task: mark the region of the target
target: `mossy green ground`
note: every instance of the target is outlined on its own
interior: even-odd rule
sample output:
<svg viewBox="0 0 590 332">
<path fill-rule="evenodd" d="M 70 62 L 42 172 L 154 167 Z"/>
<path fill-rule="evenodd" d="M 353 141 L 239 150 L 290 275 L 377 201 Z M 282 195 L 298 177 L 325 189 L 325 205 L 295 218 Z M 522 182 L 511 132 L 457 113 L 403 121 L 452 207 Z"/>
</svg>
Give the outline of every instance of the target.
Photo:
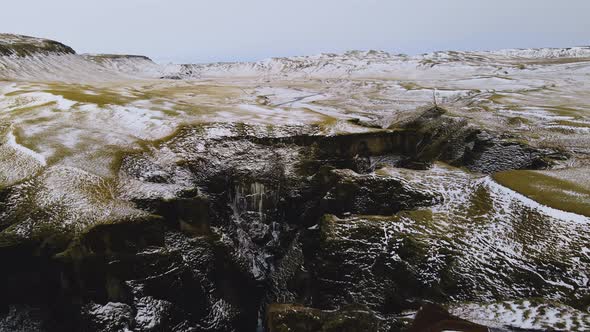
<svg viewBox="0 0 590 332">
<path fill-rule="evenodd" d="M 498 173 L 493 176 L 497 182 L 526 196 L 542 204 L 564 211 L 590 216 L 590 189 L 582 184 L 562 179 L 557 176 L 553 176 L 551 172 L 546 172 L 522 170 L 517 170 Z"/>
</svg>

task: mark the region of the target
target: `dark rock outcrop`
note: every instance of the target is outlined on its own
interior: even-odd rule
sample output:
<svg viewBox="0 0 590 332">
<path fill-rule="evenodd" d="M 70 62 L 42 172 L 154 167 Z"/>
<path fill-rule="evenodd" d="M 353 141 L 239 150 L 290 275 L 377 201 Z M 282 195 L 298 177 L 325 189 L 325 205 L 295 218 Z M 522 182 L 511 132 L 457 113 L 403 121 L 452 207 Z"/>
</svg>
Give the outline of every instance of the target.
<svg viewBox="0 0 590 332">
<path fill-rule="evenodd" d="M 443 308 L 437 305 L 429 303 L 425 303 L 417 313 L 413 322 L 407 332 L 438 332 L 449 331 L 474 332 L 489 332 L 490 328 L 467 321 L 451 315 Z"/>
<path fill-rule="evenodd" d="M 372 331 L 376 332 L 389 330 L 387 323 L 379 319 L 376 315 L 366 308 L 356 308 L 352 307 L 334 311 L 325 311 L 296 305 L 284 304 L 273 304 L 268 307 L 267 312 L 267 327 L 269 332 L 333 332 L 340 331 L 345 332 L 368 331 Z"/>
<path fill-rule="evenodd" d="M 440 202 L 443 198 L 434 196 L 431 192 L 427 192 L 416 189 L 398 179 L 390 178 L 373 174 L 360 175 L 351 170 L 333 170 L 326 176 L 329 189 L 322 199 L 324 210 L 336 214 L 348 213 L 368 215 L 391 215 L 402 210 L 414 209 L 425 206 L 430 206 Z"/>
<path fill-rule="evenodd" d="M 425 300 L 447 303 L 460 293 L 456 285 L 460 277 L 454 269 L 457 253 L 447 248 L 436 248 L 437 265 L 431 264 L 431 242 L 412 233 L 392 232 L 400 218 L 420 217 L 421 209 L 442 203 L 442 196 L 397 177 L 373 171 L 383 165 L 402 165 L 418 169 L 440 159 L 487 173 L 506 167 L 540 167 L 545 153 L 522 145 L 507 145 L 439 114 L 426 115 L 406 129 L 326 137 L 292 127 L 264 129 L 248 126 L 213 125 L 182 128 L 175 136 L 147 150 L 125 155 L 118 170 L 122 183 L 130 188 L 122 198 L 147 214 L 127 220 L 91 224 L 81 232 L 37 233 L 33 238 L 13 239 L 3 233 L 0 255 L 9 272 L 0 276 L 3 295 L 0 305 L 13 318 L 34 310 L 40 311 L 39 326 L 47 331 L 117 331 L 123 329 L 138 331 L 254 331 L 266 317 L 268 330 L 343 331 L 397 331 L 405 326 L 398 315 L 405 310 L 417 310 Z M 3 215 L 13 217 L 0 226 L 6 228 L 16 225 L 24 209 L 1 205 Z M 499 163 L 505 150 L 511 158 Z"/>
<path fill-rule="evenodd" d="M 407 164 L 422 164 L 440 160 L 456 166 L 464 166 L 473 171 L 489 174 L 506 170 L 523 169 L 543 169 L 549 167 L 555 159 L 562 160 L 566 157 L 564 152 L 547 149 L 535 148 L 518 141 L 516 137 L 503 136 L 499 134 L 488 132 L 470 124 L 466 120 L 447 116 L 444 109 L 436 107 L 426 111 L 420 116 L 404 125 L 405 130 L 413 130 L 420 134 L 421 140 L 416 148 L 416 153 L 401 163 L 401 167 Z"/>
</svg>

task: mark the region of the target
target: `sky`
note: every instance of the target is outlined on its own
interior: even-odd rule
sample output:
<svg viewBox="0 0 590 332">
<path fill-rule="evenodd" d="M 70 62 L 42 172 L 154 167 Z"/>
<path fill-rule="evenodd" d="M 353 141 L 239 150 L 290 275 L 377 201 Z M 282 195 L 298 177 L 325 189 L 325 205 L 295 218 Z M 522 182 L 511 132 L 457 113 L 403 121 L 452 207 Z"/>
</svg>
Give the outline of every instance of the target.
<svg viewBox="0 0 590 332">
<path fill-rule="evenodd" d="M 306 55 L 328 52 L 338 53 L 348 50 L 382 50 L 395 53 L 416 54 L 440 50 L 489 50 L 507 48 L 590 46 L 590 0 L 445 0 L 177 0 L 20 0 L 3 2 L 0 23 L 0 32 L 23 34 L 54 39 L 73 47 L 79 53 L 113 53 L 146 55 L 159 62 L 191 63 L 225 61 L 250 61 L 279 56 Z"/>
</svg>

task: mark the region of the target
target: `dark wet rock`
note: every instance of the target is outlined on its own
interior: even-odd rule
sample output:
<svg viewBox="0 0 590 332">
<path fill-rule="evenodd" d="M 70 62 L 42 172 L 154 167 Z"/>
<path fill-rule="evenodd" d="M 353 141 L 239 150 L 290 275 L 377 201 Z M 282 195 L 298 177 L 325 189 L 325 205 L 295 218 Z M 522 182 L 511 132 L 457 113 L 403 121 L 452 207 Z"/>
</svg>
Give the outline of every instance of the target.
<svg viewBox="0 0 590 332">
<path fill-rule="evenodd" d="M 562 160 L 566 156 L 560 151 L 532 147 L 525 143 L 520 142 L 514 137 L 508 137 L 485 131 L 469 123 L 464 119 L 460 119 L 444 115 L 445 111 L 437 107 L 424 111 L 422 115 L 403 125 L 406 130 L 413 130 L 421 135 L 421 139 L 416 148 L 416 153 L 400 164 L 400 166 L 408 165 L 413 166 L 440 160 L 456 166 L 464 166 L 471 170 L 488 174 L 507 170 L 522 169 L 543 169 L 549 167 L 555 159 Z"/>
<path fill-rule="evenodd" d="M 0 312 L 0 332 L 29 332 L 33 331 L 38 332 L 42 332 L 47 331 L 44 326 L 46 324 L 47 316 L 45 312 L 39 308 L 29 307 L 31 306 L 16 305 L 12 305 L 6 308 L 6 312 Z"/>
<path fill-rule="evenodd" d="M 94 303 L 90 303 L 82 307 L 83 326 L 84 330 L 112 332 L 118 331 L 129 330 L 132 328 L 133 320 L 133 309 L 128 305 L 123 303 L 109 302 L 108 304 L 102 305 Z"/>
<path fill-rule="evenodd" d="M 407 309 L 415 309 L 419 304 L 420 299 L 444 300 L 454 277 L 447 271 L 432 271 L 437 268 L 429 264 L 428 245 L 420 239 L 407 235 L 400 237 L 392 237 L 391 229 L 395 229 L 396 221 L 381 217 L 352 217 L 341 219 L 327 214 L 322 220 L 316 233 L 317 239 L 312 240 L 313 233 L 308 235 L 309 240 L 304 250 L 306 258 L 306 268 L 312 275 L 312 302 L 315 307 L 333 309 L 346 305 L 363 304 L 383 315 L 392 315 Z M 452 267 L 452 256 L 446 253 L 445 264 L 446 268 Z"/>
<path fill-rule="evenodd" d="M 297 235 L 283 257 L 277 262 L 274 269 L 269 277 L 270 285 L 264 299 L 263 305 L 268 305 L 272 303 L 305 303 L 311 296 L 310 291 L 312 282 L 310 273 L 305 268 L 305 259 L 303 251 L 303 244 L 301 240 L 301 233 Z"/>
<path fill-rule="evenodd" d="M 0 253 L 8 255 L 13 254 L 15 262 L 3 276 L 3 285 L 10 285 L 3 294 L 2 303 L 28 302 L 39 304 L 39 312 L 48 317 L 45 325 L 49 331 L 76 331 L 82 329 L 90 331 L 120 331 L 119 326 L 128 325 L 139 331 L 171 331 L 177 325 L 197 327 L 209 326 L 206 331 L 231 331 L 240 326 L 255 326 L 255 313 L 239 310 L 246 307 L 243 299 L 252 297 L 244 294 L 236 295 L 234 290 L 245 283 L 248 278 L 232 267 L 231 260 L 223 257 L 227 251 L 222 244 L 209 237 L 192 238 L 182 233 L 167 231 L 165 221 L 161 218 L 154 217 L 121 223 L 100 225 L 83 232 L 63 253 L 53 257 L 39 257 L 36 265 L 31 252 L 2 249 Z M 217 275 L 229 275 L 226 279 L 219 279 Z M 122 303 L 115 306 L 108 303 Z M 20 260 L 22 267 L 16 265 Z"/>
<path fill-rule="evenodd" d="M 420 310 L 417 313 L 411 326 L 406 332 L 440 332 L 447 331 L 470 332 L 486 332 L 490 331 L 487 327 L 467 321 L 451 315 L 442 307 L 435 304 L 428 303 L 421 306 Z"/>
<path fill-rule="evenodd" d="M 338 331 L 347 332 L 376 331 L 374 332 L 389 331 L 389 326 L 372 312 L 366 308 L 356 308 L 352 307 L 334 311 L 324 311 L 298 305 L 286 304 L 273 304 L 268 307 L 267 312 L 267 330 L 270 332 L 334 332 Z"/>
<path fill-rule="evenodd" d="M 137 300 L 134 304 L 137 310 L 137 313 L 135 319 L 136 328 L 141 331 L 147 331 L 170 330 L 174 327 L 172 320 L 172 313 L 174 304 L 168 301 L 154 298 L 155 297 L 147 296 Z"/>
<path fill-rule="evenodd" d="M 141 155 L 132 155 L 123 160 L 123 176 L 144 184 L 149 188 L 181 188 L 172 199 L 163 199 L 137 192 L 134 199 L 143 209 L 163 216 L 169 226 L 178 227 L 186 233 L 197 235 L 210 234 L 220 240 L 228 256 L 226 260 L 235 269 L 232 275 L 238 280 L 252 283 L 248 303 L 232 302 L 237 313 L 245 308 L 257 308 L 261 303 L 304 301 L 311 295 L 311 273 L 304 268 L 303 247 L 299 239 L 301 229 L 314 225 L 324 212 L 343 213 L 342 206 L 353 206 L 356 211 L 392 214 L 401 209 L 434 204 L 438 200 L 432 194 L 416 189 L 395 179 L 379 176 L 358 174 L 351 171 L 329 169 L 345 166 L 364 172 L 371 171 L 371 157 L 411 149 L 403 131 L 329 137 L 298 135 L 280 135 L 262 136 L 249 126 L 223 129 L 226 137 L 204 140 L 198 138 L 211 130 L 203 127 L 200 132 L 189 128 L 159 148 L 168 154 L 172 152 L 178 156 L 174 165 L 160 160 L 156 151 Z M 246 298 L 246 294 L 237 294 L 226 287 L 219 287 L 218 291 L 227 292 L 225 299 Z"/>
<path fill-rule="evenodd" d="M 433 198 L 422 192 L 414 192 L 391 178 L 368 176 L 348 176 L 351 188 L 347 188 L 346 179 L 335 174 L 327 177 L 319 175 L 325 167 L 332 168 L 348 167 L 364 173 L 371 170 L 371 156 L 395 153 L 412 150 L 414 136 L 404 131 L 393 131 L 325 137 L 325 136 L 303 134 L 296 128 L 276 128 L 270 133 L 264 133 L 253 127 L 244 125 L 213 129 L 208 127 L 185 128 L 173 139 L 161 146 L 160 150 L 176 154 L 178 161 L 173 164 L 160 162 L 157 151 L 147 154 L 130 156 L 123 161 L 124 176 L 153 188 L 153 184 L 168 186 L 187 186 L 176 194 L 178 198 L 162 200 L 139 193 L 134 200 L 145 209 L 171 220 L 181 220 L 186 226 L 205 225 L 204 229 L 213 228 L 230 247 L 235 247 L 237 259 L 245 270 L 250 270 L 254 279 L 262 281 L 266 280 L 294 237 L 297 227 L 313 225 L 325 210 L 335 213 L 345 212 L 340 208 L 354 202 L 358 211 L 390 214 L 413 206 L 433 204 Z M 198 200 L 184 195 L 198 187 Z M 221 133 L 225 136 L 202 140 L 203 135 L 213 135 Z M 207 216 L 190 221 L 190 216 Z"/>
<path fill-rule="evenodd" d="M 155 247 L 148 247 L 132 256 L 119 254 L 111 258 L 102 273 L 106 276 L 107 300 L 119 299 L 128 302 L 135 312 L 133 326 L 137 331 L 172 331 L 178 326 L 192 329 L 212 331 L 231 331 L 241 326 L 255 326 L 255 314 L 244 309 L 246 299 L 255 301 L 253 290 L 249 288 L 241 289 L 239 285 L 247 284 L 247 276 L 237 270 L 226 255 L 223 245 L 210 238 L 204 237 L 192 238 L 180 233 L 172 232 L 166 234 L 165 243 Z"/>
<path fill-rule="evenodd" d="M 194 196 L 187 192 L 187 197 L 178 197 L 164 200 L 152 199 L 143 199 L 135 201 L 137 204 L 152 213 L 163 217 L 164 221 L 171 226 L 175 228 L 179 228 L 185 232 L 196 236 L 203 235 L 211 235 L 210 221 L 210 215 L 211 203 L 206 196 L 198 194 Z"/>
<path fill-rule="evenodd" d="M 541 257 L 520 256 L 512 252 L 510 247 L 498 250 L 500 254 L 491 259 L 486 256 L 480 259 L 478 244 L 484 241 L 473 241 L 471 235 L 466 242 L 461 231 L 457 232 L 443 226 L 442 231 L 435 215 L 427 209 L 403 212 L 390 217 L 378 216 L 326 216 L 318 226 L 310 229 L 304 238 L 305 271 L 309 271 L 309 293 L 297 301 L 313 307 L 334 310 L 344 305 L 363 303 L 385 319 L 392 320 L 402 311 L 417 309 L 424 300 L 445 304 L 460 301 L 485 302 L 489 298 L 500 300 L 508 300 L 524 296 L 543 297 L 551 296 L 582 310 L 587 306 L 581 305 L 576 299 L 585 297 L 587 290 L 583 283 L 574 291 L 567 285 L 576 283 L 578 272 L 566 271 L 565 264 L 545 255 Z M 541 229 L 533 230 L 527 222 L 525 228 L 517 230 L 521 237 L 536 234 L 535 241 L 545 242 L 540 236 Z M 533 212 L 522 209 L 522 220 L 531 221 L 538 227 L 544 228 Z M 487 227 L 488 218 L 479 219 L 474 217 L 466 223 L 481 223 Z M 490 239 L 493 248 L 502 237 L 501 232 L 498 237 Z M 536 266 L 536 271 L 530 271 L 528 266 Z M 514 234 L 510 231 L 510 239 L 515 239 Z M 562 280 L 559 285 L 551 280 Z M 513 227 L 520 227 L 517 220 Z M 461 222 L 452 218 L 450 222 Z"/>
<path fill-rule="evenodd" d="M 507 170 L 520 169 L 543 169 L 549 167 L 551 161 L 546 157 L 555 153 L 552 151 L 545 151 L 533 148 L 524 144 L 504 141 L 496 136 L 485 132 L 475 133 L 466 138 L 466 148 L 461 161 L 456 161 L 455 164 L 459 162 L 472 170 L 488 174 Z"/>
<path fill-rule="evenodd" d="M 233 331 L 245 327 L 255 328 L 257 307 L 253 306 L 248 310 L 247 301 L 257 301 L 255 288 L 240 288 L 248 282 L 248 276 L 238 270 L 231 261 L 223 244 L 212 238 L 202 236 L 194 238 L 178 232 L 162 231 L 165 240 L 161 243 L 138 247 L 131 246 L 142 250 L 131 252 L 126 250 L 110 251 L 106 257 L 78 256 L 75 266 L 76 274 L 68 275 L 66 283 L 70 292 L 79 296 L 84 300 L 91 299 L 100 303 L 119 301 L 130 308 L 133 314 L 130 324 L 135 331 L 171 331 L 178 330 Z M 97 317 L 97 307 L 82 307 L 81 312 L 85 326 L 89 324 L 118 324 L 123 318 L 109 314 Z"/>
<path fill-rule="evenodd" d="M 361 175 L 349 170 L 332 170 L 327 176 L 329 189 L 322 202 L 325 211 L 340 215 L 346 212 L 355 214 L 376 215 L 390 215 L 403 210 L 434 205 L 443 198 L 434 196 L 431 192 L 427 192 L 414 188 L 398 179 L 372 174 Z"/>
<path fill-rule="evenodd" d="M 3 234 L 0 235 L 0 260 L 2 264 L 2 272 L 0 276 L 0 320 L 4 320 L 8 326 L 13 326 L 15 331 L 22 329 L 34 332 L 35 328 L 30 328 L 31 324 L 42 326 L 39 330 L 50 330 L 52 326 L 59 325 L 64 317 L 64 313 L 69 310 L 60 311 L 61 297 L 60 290 L 61 286 L 60 273 L 63 267 L 52 258 L 56 251 L 52 246 L 45 246 L 42 241 Z M 19 320 L 23 325 L 19 326 Z"/>
</svg>

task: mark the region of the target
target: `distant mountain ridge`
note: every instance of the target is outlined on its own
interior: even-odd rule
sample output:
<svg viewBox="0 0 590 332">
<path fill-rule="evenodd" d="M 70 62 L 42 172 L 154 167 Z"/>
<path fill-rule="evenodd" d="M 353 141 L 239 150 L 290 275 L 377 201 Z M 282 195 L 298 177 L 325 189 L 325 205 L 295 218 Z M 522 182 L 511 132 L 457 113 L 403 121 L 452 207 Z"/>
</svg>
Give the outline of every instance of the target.
<svg viewBox="0 0 590 332">
<path fill-rule="evenodd" d="M 590 58 L 590 47 L 518 49 L 510 49 L 494 51 L 441 51 L 414 56 L 372 50 L 368 51 L 350 51 L 340 54 L 327 53 L 316 55 L 271 58 L 254 62 L 225 62 L 201 64 L 157 64 L 148 57 L 141 55 L 106 54 L 77 54 L 72 48 L 57 41 L 27 36 L 8 34 L 0 34 L 0 78 L 9 79 L 68 80 L 73 78 L 99 81 L 123 79 L 131 77 L 141 78 L 196 79 L 210 77 L 222 77 L 296 78 L 389 77 L 398 73 L 422 68 L 427 69 L 442 65 L 480 68 L 485 66 L 494 67 L 498 70 L 503 70 L 504 66 L 523 68 L 527 62 L 533 62 L 537 60 L 551 60 Z"/>
</svg>

